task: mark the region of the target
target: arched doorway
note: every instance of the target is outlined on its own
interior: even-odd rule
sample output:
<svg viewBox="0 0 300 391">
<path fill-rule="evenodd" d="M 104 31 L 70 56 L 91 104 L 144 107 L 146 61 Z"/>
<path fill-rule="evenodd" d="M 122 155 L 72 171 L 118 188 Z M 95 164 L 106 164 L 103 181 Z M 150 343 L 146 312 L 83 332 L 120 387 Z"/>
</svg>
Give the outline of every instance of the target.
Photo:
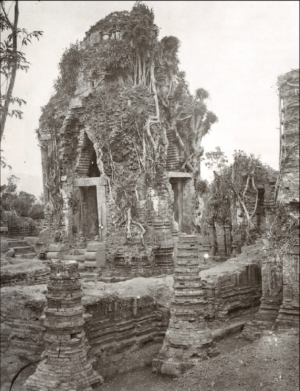
<svg viewBox="0 0 300 391">
<path fill-rule="evenodd" d="M 106 222 L 105 181 L 101 176 L 100 170 L 97 165 L 97 158 L 93 143 L 91 141 L 85 132 L 83 139 L 82 146 L 76 168 L 77 176 L 80 177 L 75 180 L 75 186 L 78 186 L 80 191 L 80 208 L 79 231 L 82 231 L 83 235 L 89 239 L 94 239 L 96 235 L 100 235 L 100 240 L 103 240 L 102 236 L 106 228 Z"/>
</svg>

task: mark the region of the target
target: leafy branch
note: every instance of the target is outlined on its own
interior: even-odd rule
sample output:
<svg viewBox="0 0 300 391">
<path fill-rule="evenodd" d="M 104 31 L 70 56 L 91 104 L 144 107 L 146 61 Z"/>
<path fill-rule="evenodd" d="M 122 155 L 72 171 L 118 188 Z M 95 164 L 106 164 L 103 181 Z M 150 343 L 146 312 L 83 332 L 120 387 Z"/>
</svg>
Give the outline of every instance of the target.
<svg viewBox="0 0 300 391">
<path fill-rule="evenodd" d="M 43 32 L 39 31 L 35 31 L 28 33 L 26 29 L 18 27 L 19 17 L 19 2 L 15 1 L 13 22 L 10 20 L 5 8 L 5 1 L 0 2 L 2 12 L 0 15 L 0 31 L 2 34 L 6 31 L 10 31 L 6 38 L 0 42 L 0 54 L 1 64 L 0 71 L 3 76 L 4 80 L 1 85 L 1 89 L 5 85 L 6 89 L 6 93 L 1 93 L 0 112 L 1 117 L 0 124 L 0 138 L 2 141 L 7 116 L 14 116 L 21 119 L 22 117 L 22 112 L 18 110 L 14 110 L 9 114 L 9 107 L 11 103 L 25 104 L 26 103 L 23 99 L 17 98 L 13 98 L 12 95 L 15 83 L 17 70 L 27 71 L 29 67 L 29 63 L 26 59 L 25 55 L 21 50 L 23 46 L 31 42 L 32 38 L 38 39 L 42 36 Z M 20 50 L 18 50 L 18 43 L 22 44 Z"/>
</svg>

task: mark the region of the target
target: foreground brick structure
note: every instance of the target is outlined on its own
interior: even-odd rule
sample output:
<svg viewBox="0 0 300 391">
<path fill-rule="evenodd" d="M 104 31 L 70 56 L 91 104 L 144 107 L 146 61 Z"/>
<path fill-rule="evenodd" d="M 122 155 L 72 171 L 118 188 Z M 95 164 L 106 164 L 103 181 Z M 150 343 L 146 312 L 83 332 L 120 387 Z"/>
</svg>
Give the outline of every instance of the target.
<svg viewBox="0 0 300 391">
<path fill-rule="evenodd" d="M 76 261 L 58 261 L 51 264 L 51 268 L 50 283 L 48 284 L 47 307 L 45 310 L 45 326 L 47 331 L 45 337 L 46 349 L 43 355 L 45 358 L 38 366 L 36 371 L 26 382 L 27 391 L 53 390 L 57 391 L 61 390 L 92 391 L 96 386 L 102 384 L 102 377 L 94 371 L 90 362 L 87 358 L 88 345 L 83 328 L 84 324 L 83 309 L 81 302 L 82 294 L 79 278 L 78 265 Z"/>
<path fill-rule="evenodd" d="M 179 375 L 190 367 L 203 360 L 207 359 L 208 355 L 217 354 L 217 351 L 211 348 L 213 343 L 211 333 L 208 328 L 204 316 L 204 294 L 202 289 L 201 278 L 199 275 L 199 266 L 197 250 L 197 237 L 193 235 L 180 235 L 178 244 L 177 265 L 175 269 L 174 282 L 174 292 L 171 304 L 171 316 L 168 328 L 162 348 L 157 358 L 153 360 L 153 371 L 171 375 Z"/>
</svg>

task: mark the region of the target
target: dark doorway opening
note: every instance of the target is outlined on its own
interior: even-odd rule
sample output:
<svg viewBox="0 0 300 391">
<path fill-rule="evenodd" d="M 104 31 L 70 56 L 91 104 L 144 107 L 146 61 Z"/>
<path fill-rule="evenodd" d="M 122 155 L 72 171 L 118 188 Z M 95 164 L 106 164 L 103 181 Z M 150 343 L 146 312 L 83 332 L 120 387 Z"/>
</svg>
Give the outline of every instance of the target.
<svg viewBox="0 0 300 391">
<path fill-rule="evenodd" d="M 172 186 L 172 189 L 174 193 L 174 207 L 173 205 L 174 211 L 174 219 L 178 224 L 178 228 L 179 232 L 182 232 L 183 216 L 183 185 L 181 180 L 176 178 L 172 178 L 171 177 L 170 182 Z"/>
<path fill-rule="evenodd" d="M 99 169 L 97 165 L 97 159 L 95 150 L 94 149 L 92 156 L 89 167 L 88 172 L 88 177 L 100 177 L 100 173 Z"/>
<path fill-rule="evenodd" d="M 98 236 L 98 230 L 99 224 L 98 217 L 97 194 L 96 186 L 89 186 L 87 187 L 81 187 L 82 196 L 81 219 L 81 226 L 83 234 L 86 237 L 93 240 L 96 234 Z"/>
</svg>

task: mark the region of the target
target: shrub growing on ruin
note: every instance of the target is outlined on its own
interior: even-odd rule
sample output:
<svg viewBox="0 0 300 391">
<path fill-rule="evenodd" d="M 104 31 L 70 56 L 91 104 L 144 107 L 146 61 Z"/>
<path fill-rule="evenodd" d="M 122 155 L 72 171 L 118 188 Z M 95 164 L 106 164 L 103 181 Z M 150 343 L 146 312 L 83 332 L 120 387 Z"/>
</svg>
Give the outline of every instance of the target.
<svg viewBox="0 0 300 391">
<path fill-rule="evenodd" d="M 252 221 L 257 211 L 259 198 L 258 185 L 266 183 L 270 174 L 275 173 L 272 168 L 261 162 L 260 158 L 256 157 L 252 154 L 247 155 L 243 150 L 235 151 L 233 157 L 233 164 L 227 165 L 228 159 L 218 146 L 215 151 L 206 154 L 207 161 L 206 164 L 210 169 L 214 169 L 214 178 L 208 188 L 205 212 L 202 220 L 209 221 L 213 224 L 217 222 L 221 225 L 231 222 L 235 224 L 236 205 L 237 201 L 241 209 L 244 222 L 238 227 L 233 227 L 233 232 L 239 232 L 239 235 L 243 237 L 248 244 L 253 243 L 259 235 L 259 230 Z"/>
</svg>

